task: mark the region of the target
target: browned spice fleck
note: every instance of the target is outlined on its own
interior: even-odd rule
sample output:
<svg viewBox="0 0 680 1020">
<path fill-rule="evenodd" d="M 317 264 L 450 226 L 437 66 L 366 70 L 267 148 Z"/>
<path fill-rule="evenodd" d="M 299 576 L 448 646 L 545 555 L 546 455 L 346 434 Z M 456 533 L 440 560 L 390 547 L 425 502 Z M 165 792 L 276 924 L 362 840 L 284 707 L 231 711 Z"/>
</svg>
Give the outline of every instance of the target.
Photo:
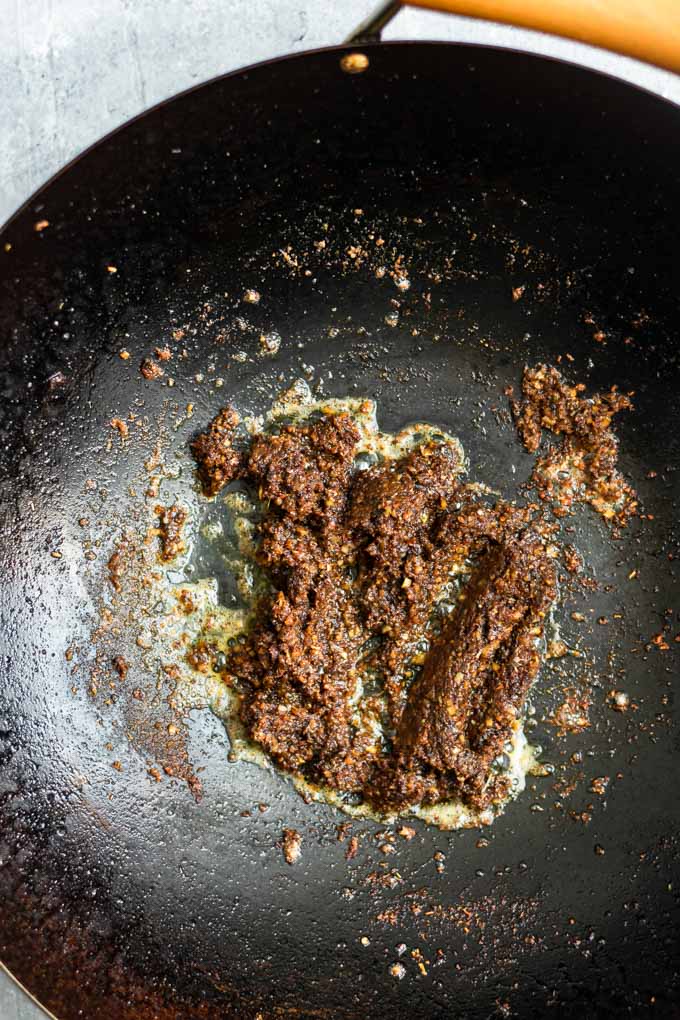
<svg viewBox="0 0 680 1020">
<path fill-rule="evenodd" d="M 289 866 L 295 864 L 299 859 L 301 854 L 302 836 L 297 830 L 290 828 L 285 828 L 283 834 L 283 841 L 282 845 L 284 857 Z"/>
<path fill-rule="evenodd" d="M 568 647 L 562 640 L 552 640 L 548 642 L 546 656 L 549 659 L 556 659 L 561 658 L 568 654 Z"/>
<path fill-rule="evenodd" d="M 345 855 L 346 860 L 351 860 L 357 855 L 359 848 L 359 840 L 357 836 L 352 836 L 349 841 L 347 849 Z"/>
<path fill-rule="evenodd" d="M 172 353 L 167 346 L 162 348 L 158 347 L 154 348 L 154 353 L 156 357 L 159 361 L 166 362 L 172 359 Z"/>
<path fill-rule="evenodd" d="M 168 562 L 180 555 L 187 549 L 183 536 L 183 531 L 188 515 L 186 510 L 177 504 L 168 507 L 156 506 L 156 512 L 159 517 L 160 555 L 162 560 Z"/>
<path fill-rule="evenodd" d="M 113 658 L 113 665 L 121 680 L 125 680 L 130 667 L 128 662 L 121 654 Z"/>
<path fill-rule="evenodd" d="M 107 565 L 109 573 L 109 581 L 117 592 L 121 587 L 121 579 L 127 569 L 126 560 L 126 554 L 128 550 L 128 542 L 125 536 L 123 536 L 114 550 L 108 561 Z"/>
<path fill-rule="evenodd" d="M 127 438 L 129 434 L 129 428 L 126 422 L 119 418 L 113 418 L 110 423 L 111 427 L 112 427 L 118 431 L 122 439 Z"/>
<path fill-rule="evenodd" d="M 608 696 L 611 707 L 616 711 L 623 713 L 627 711 L 630 706 L 630 699 L 627 693 L 619 690 L 611 690 Z"/>
<path fill-rule="evenodd" d="M 197 802 L 201 801 L 203 796 L 201 780 L 197 776 L 192 774 L 187 777 L 187 784 L 192 794 Z"/>
<path fill-rule="evenodd" d="M 190 650 L 187 654 L 187 660 L 194 669 L 204 674 L 212 672 L 212 667 L 218 652 L 217 646 L 204 641 L 199 641 Z"/>
<path fill-rule="evenodd" d="M 195 611 L 196 607 L 191 590 L 183 587 L 178 594 L 178 602 L 183 612 L 187 615 L 189 615 Z"/>
<path fill-rule="evenodd" d="M 580 554 L 573 545 L 566 545 L 563 550 L 563 558 L 566 569 L 573 574 L 579 574 L 583 569 L 583 560 Z"/>
<path fill-rule="evenodd" d="M 140 367 L 140 371 L 143 377 L 148 380 L 154 380 L 163 376 L 164 372 L 160 365 L 148 358 L 143 360 Z"/>
<path fill-rule="evenodd" d="M 572 687 L 566 691 L 564 701 L 555 711 L 550 720 L 562 733 L 570 732 L 574 733 L 582 731 L 590 726 L 589 714 L 590 702 L 589 696 L 585 691 Z"/>
</svg>

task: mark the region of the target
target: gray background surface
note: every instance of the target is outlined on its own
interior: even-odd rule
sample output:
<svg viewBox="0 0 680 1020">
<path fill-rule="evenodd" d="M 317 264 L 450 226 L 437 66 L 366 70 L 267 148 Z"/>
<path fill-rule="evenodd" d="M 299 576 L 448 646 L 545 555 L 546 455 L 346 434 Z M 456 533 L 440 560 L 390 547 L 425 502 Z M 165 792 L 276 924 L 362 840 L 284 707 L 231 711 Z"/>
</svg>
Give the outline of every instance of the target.
<svg viewBox="0 0 680 1020">
<path fill-rule="evenodd" d="M 136 114 L 180 91 L 238 67 L 288 53 L 342 42 L 373 9 L 377 0 L 0 0 L 0 225 L 48 179 L 92 143 Z M 680 77 L 585 46 L 511 28 L 414 10 L 403 10 L 383 34 L 385 39 L 429 39 L 476 42 L 531 50 L 594 67 L 658 92 L 680 104 Z M 35 1020 L 44 1015 L 0 970 L 0 1020 Z"/>
</svg>

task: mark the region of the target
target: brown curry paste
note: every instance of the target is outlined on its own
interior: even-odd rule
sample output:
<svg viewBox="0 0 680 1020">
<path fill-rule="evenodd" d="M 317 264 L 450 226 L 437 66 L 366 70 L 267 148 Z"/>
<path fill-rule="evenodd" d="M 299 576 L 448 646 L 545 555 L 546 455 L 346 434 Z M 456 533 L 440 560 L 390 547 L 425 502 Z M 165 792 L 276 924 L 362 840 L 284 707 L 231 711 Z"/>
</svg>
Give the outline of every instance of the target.
<svg viewBox="0 0 680 1020">
<path fill-rule="evenodd" d="M 511 406 L 517 429 L 527 451 L 533 453 L 538 451 L 544 429 L 561 438 L 561 442 L 551 447 L 538 458 L 532 474 L 532 483 L 541 499 L 551 503 L 555 516 L 566 516 L 576 503 L 588 503 L 607 520 L 624 526 L 637 507 L 636 494 L 617 469 L 618 441 L 612 429 L 612 416 L 621 411 L 633 408 L 630 398 L 613 388 L 607 393 L 584 397 L 585 384 L 569 385 L 556 368 L 542 364 L 532 368 L 526 367 L 522 378 L 522 401 L 511 400 Z"/>
<path fill-rule="evenodd" d="M 478 810 L 502 804 L 510 791 L 503 759 L 540 663 L 544 621 L 557 592 L 555 564 L 539 526 L 527 510 L 499 501 L 493 507 L 462 481 L 463 466 L 457 448 L 429 437 L 397 459 L 384 459 L 363 470 L 357 455 L 360 433 L 349 414 L 328 412 L 321 419 L 282 427 L 278 434 L 258 433 L 247 450 L 237 451 L 234 436 L 239 416 L 227 408 L 192 445 L 204 491 L 211 496 L 236 478 L 248 482 L 263 508 L 256 558 L 270 585 L 257 605 L 252 628 L 227 658 L 222 678 L 239 692 L 241 719 L 248 733 L 280 768 L 384 814 L 456 799 Z"/>
</svg>

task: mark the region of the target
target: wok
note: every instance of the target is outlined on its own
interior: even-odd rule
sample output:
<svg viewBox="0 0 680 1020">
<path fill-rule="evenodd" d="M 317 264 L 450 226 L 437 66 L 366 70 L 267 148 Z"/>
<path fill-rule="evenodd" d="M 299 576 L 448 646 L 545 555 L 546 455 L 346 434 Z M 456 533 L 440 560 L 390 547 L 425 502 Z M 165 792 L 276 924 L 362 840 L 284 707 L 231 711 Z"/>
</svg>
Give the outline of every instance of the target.
<svg viewBox="0 0 680 1020">
<path fill-rule="evenodd" d="M 0 239 L 2 531 L 2 680 L 0 686 L 0 956 L 17 980 L 58 1017 L 157 1018 L 608 1016 L 679 1015 L 680 747 L 674 703 L 677 668 L 678 401 L 680 114 L 672 103 L 591 71 L 529 54 L 475 46 L 373 42 L 361 46 L 363 73 L 347 73 L 346 46 L 273 61 L 210 82 L 155 108 L 99 143 L 52 181 L 5 226 Z M 379 824 L 355 823 L 360 850 L 351 861 L 335 827 L 347 819 L 322 804 L 307 805 L 279 774 L 228 760 L 228 740 L 221 722 L 205 710 L 188 714 L 186 755 L 203 787 L 200 800 L 181 778 L 148 774 L 165 750 L 130 734 L 126 706 L 133 684 L 155 682 L 140 671 L 110 697 L 91 693 L 92 635 L 111 592 L 106 565 L 126 520 L 133 526 L 143 465 L 161 430 L 179 497 L 200 514 L 187 443 L 224 404 L 262 414 L 278 389 L 303 375 L 328 394 L 374 396 L 383 429 L 427 419 L 460 436 L 476 477 L 511 497 L 532 468 L 508 421 L 504 388 L 518 383 L 523 365 L 544 359 L 593 391 L 615 385 L 634 394 L 635 410 L 620 421 L 621 466 L 639 492 L 644 514 L 617 537 L 595 514 L 579 513 L 574 540 L 599 587 L 567 591 L 561 615 L 564 640 L 581 654 L 545 667 L 534 695 L 534 740 L 555 771 L 531 785 L 489 829 L 447 833 L 415 823 L 416 836 L 386 856 Z M 571 682 L 589 692 L 590 727 L 562 737 L 546 722 Z M 407 267 L 412 286 L 406 295 L 349 249 L 366 247 L 372 234 Z M 162 378 L 146 380 L 138 369 L 153 347 L 167 343 L 175 353 Z M 303 834 L 302 857 L 291 868 L 278 846 L 285 826 Z M 123 444 L 109 423 L 132 412 L 146 424 Z M 279 352 L 262 358 L 258 337 L 276 332 Z M 628 712 L 612 711 L 612 690 L 629 695 Z M 262 295 L 257 306 L 242 301 L 249 287 Z M 172 428 L 193 404 L 192 422 Z M 196 553 L 193 578 L 208 569 Z M 609 776 L 604 797 L 591 786 Z"/>
</svg>

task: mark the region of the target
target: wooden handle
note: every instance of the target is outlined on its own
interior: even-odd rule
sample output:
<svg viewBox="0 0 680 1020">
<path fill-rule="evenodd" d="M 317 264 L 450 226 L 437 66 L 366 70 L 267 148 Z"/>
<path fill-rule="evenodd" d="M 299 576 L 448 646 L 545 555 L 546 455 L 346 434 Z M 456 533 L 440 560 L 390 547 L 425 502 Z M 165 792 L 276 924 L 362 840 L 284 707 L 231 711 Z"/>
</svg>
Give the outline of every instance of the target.
<svg viewBox="0 0 680 1020">
<path fill-rule="evenodd" d="M 575 39 L 647 61 L 680 73 L 680 0 L 405 0 L 412 5 L 521 26 Z"/>
</svg>

